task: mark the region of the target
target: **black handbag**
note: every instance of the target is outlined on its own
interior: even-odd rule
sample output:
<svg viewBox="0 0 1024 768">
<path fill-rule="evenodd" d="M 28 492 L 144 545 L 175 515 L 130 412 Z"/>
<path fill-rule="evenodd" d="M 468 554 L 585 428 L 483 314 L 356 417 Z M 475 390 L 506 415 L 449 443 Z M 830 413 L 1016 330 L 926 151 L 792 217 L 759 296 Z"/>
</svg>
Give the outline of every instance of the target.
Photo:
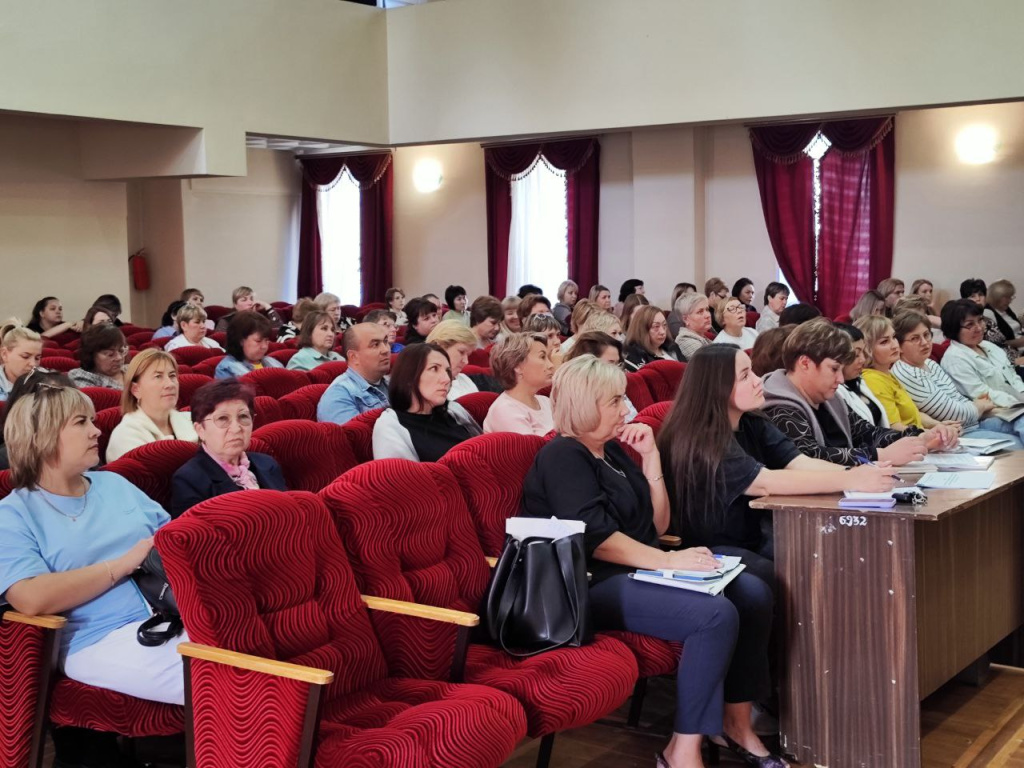
<svg viewBox="0 0 1024 768">
<path fill-rule="evenodd" d="M 585 555 L 582 534 L 578 533 L 557 539 L 533 537 L 518 541 L 511 536 L 506 539 L 505 546 L 492 575 L 484 609 L 485 622 L 490 638 L 509 654 L 518 657 L 528 657 L 563 646 L 578 647 L 593 640 Z"/>
<path fill-rule="evenodd" d="M 142 594 L 153 610 L 153 616 L 142 623 L 137 632 L 137 639 L 140 644 L 147 647 L 154 647 L 165 643 L 181 634 L 183 630 L 183 624 L 175 598 L 167 577 L 159 553 L 153 547 L 138 569 L 132 574 L 132 578 Z M 166 628 L 158 629 L 162 624 L 167 624 Z"/>
</svg>

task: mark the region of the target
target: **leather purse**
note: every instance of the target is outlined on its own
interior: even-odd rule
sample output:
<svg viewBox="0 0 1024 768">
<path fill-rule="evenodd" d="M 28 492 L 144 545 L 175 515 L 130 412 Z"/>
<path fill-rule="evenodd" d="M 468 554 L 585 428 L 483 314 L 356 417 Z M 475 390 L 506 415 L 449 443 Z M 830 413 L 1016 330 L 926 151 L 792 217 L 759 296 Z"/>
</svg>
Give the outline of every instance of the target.
<svg viewBox="0 0 1024 768">
<path fill-rule="evenodd" d="M 139 567 L 132 575 L 132 579 L 153 611 L 153 616 L 142 623 L 137 632 L 137 639 L 140 644 L 147 647 L 154 647 L 165 643 L 181 634 L 183 630 L 183 624 L 178 607 L 159 554 L 154 546 Z M 162 624 L 168 624 L 166 628 L 158 629 Z"/>
<path fill-rule="evenodd" d="M 509 654 L 518 657 L 528 657 L 564 646 L 577 647 L 592 641 L 593 636 L 586 565 L 582 534 L 578 533 L 556 539 L 532 537 L 519 541 L 509 535 L 494 571 L 485 599 L 484 617 L 489 638 Z"/>
</svg>

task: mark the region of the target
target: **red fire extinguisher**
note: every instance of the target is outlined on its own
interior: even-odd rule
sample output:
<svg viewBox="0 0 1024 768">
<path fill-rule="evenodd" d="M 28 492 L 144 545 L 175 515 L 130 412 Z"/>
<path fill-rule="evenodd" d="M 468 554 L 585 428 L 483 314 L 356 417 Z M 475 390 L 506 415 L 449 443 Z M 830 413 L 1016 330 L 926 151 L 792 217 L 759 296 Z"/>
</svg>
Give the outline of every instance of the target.
<svg viewBox="0 0 1024 768">
<path fill-rule="evenodd" d="M 141 249 L 129 257 L 134 289 L 140 291 L 145 291 L 149 289 L 150 285 L 150 279 L 146 254 L 144 249 Z"/>
</svg>

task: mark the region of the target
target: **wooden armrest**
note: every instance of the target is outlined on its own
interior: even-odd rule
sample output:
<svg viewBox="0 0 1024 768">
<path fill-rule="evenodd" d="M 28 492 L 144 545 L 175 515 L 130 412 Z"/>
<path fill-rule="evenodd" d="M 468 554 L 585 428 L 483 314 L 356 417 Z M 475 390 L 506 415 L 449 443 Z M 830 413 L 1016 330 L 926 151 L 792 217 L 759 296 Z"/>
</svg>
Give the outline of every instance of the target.
<svg viewBox="0 0 1024 768">
<path fill-rule="evenodd" d="M 178 654 L 191 658 L 209 661 L 230 666 L 317 685 L 324 685 L 332 682 L 335 674 L 330 671 L 231 651 L 215 647 L 188 642 L 177 645 Z"/>
<path fill-rule="evenodd" d="M 497 557 L 486 556 L 485 559 L 490 567 L 492 568 L 496 566 L 498 561 Z"/>
<path fill-rule="evenodd" d="M 466 627 L 474 627 L 479 625 L 480 620 L 478 615 L 466 612 L 373 596 L 361 595 L 362 599 L 369 609 L 440 621 Z"/>
<path fill-rule="evenodd" d="M 679 547 L 682 543 L 681 537 L 668 534 L 659 536 L 659 542 L 662 546 L 675 547 Z"/>
<path fill-rule="evenodd" d="M 54 630 L 63 628 L 66 624 L 66 618 L 58 615 L 46 615 L 30 616 L 13 611 L 8 611 L 3 614 L 3 619 L 18 623 L 30 625 Z"/>
</svg>

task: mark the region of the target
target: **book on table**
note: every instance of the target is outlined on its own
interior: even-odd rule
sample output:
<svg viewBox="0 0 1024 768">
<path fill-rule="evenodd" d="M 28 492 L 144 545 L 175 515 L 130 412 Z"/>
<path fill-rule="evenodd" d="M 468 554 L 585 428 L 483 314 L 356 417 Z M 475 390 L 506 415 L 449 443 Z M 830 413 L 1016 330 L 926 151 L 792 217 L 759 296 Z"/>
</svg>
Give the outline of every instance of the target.
<svg viewBox="0 0 1024 768">
<path fill-rule="evenodd" d="M 990 415 L 994 416 L 1006 422 L 1012 422 L 1024 413 L 1024 402 L 1016 405 L 1007 407 L 998 407 L 990 411 Z"/>
<path fill-rule="evenodd" d="M 640 569 L 628 575 L 634 580 L 676 588 L 699 592 L 713 596 L 717 595 L 745 569 L 740 557 L 716 555 L 721 564 L 713 571 L 697 571 L 673 569 L 646 570 Z"/>
<path fill-rule="evenodd" d="M 1003 450 L 1008 450 L 1014 448 L 1014 442 L 1012 438 L 983 438 L 961 437 L 959 443 L 964 449 L 972 454 L 985 456 Z"/>
</svg>

